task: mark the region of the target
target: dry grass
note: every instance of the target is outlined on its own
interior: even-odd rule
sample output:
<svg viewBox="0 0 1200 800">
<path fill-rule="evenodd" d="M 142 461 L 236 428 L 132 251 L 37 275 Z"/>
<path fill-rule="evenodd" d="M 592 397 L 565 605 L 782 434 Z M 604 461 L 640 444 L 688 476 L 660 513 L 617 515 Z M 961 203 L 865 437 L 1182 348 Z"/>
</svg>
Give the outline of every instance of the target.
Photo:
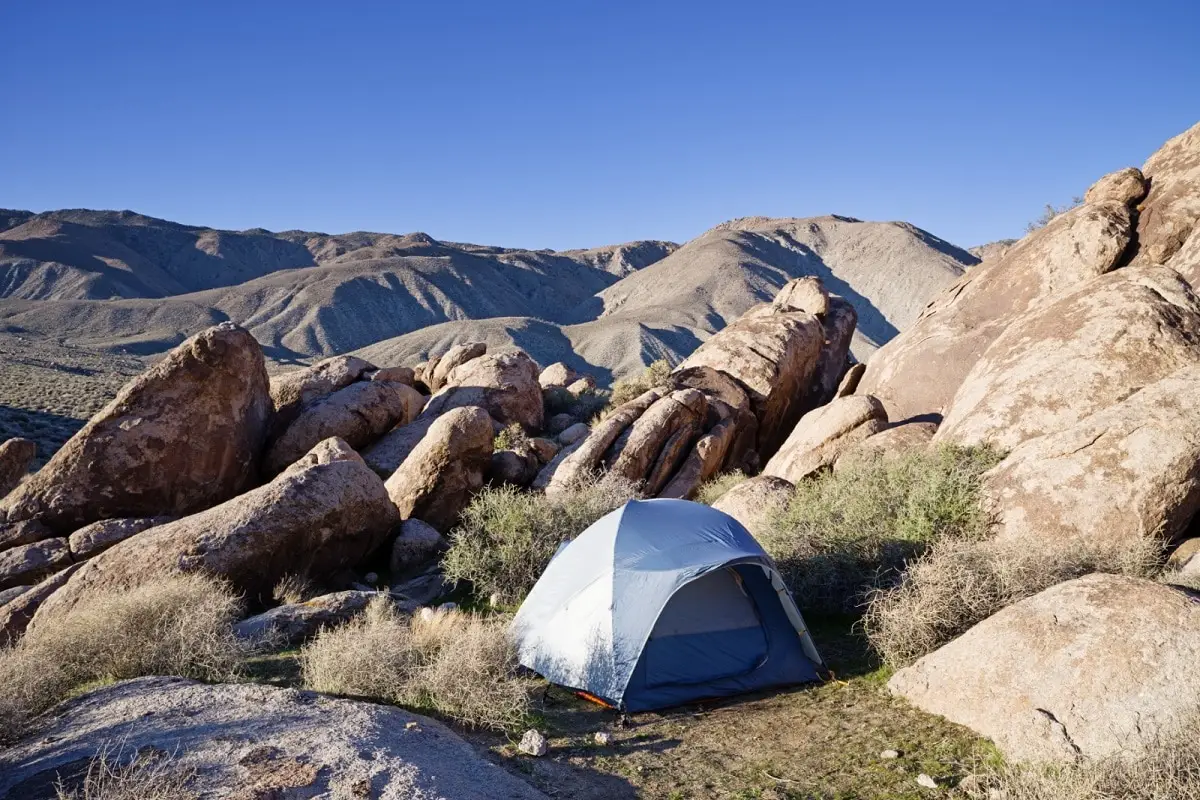
<svg viewBox="0 0 1200 800">
<path fill-rule="evenodd" d="M 970 798 L 1000 798 L 1004 800 L 1200 800 L 1200 750 L 1195 746 L 1200 734 L 1200 714 L 1178 731 L 1162 737 L 1150 746 L 1143 756 L 1134 760 L 1116 758 L 1067 766 L 1006 766 L 979 776 L 978 789 L 961 793 Z"/>
<path fill-rule="evenodd" d="M 223 583 L 201 575 L 184 575 L 149 583 L 131 591 L 96 593 L 56 621 L 33 628 L 14 645 L 0 651 L 0 732 L 15 735 L 29 718 L 53 706 L 77 688 L 93 682 L 119 680 L 148 675 L 170 675 L 208 680 L 225 680 L 237 675 L 246 647 L 233 635 L 232 624 L 240 617 L 241 601 Z"/>
<path fill-rule="evenodd" d="M 672 367 L 664 358 L 650 363 L 642 373 L 617 380 L 613 385 L 609 399 L 609 408 L 614 408 L 636 398 L 648 390 L 665 384 L 670 375 Z"/>
<path fill-rule="evenodd" d="M 306 576 L 291 574 L 287 574 L 282 577 L 272 590 L 272 598 L 277 602 L 283 604 L 297 604 L 305 602 L 319 595 L 321 590 Z"/>
<path fill-rule="evenodd" d="M 710 506 L 731 489 L 748 479 L 747 475 L 738 469 L 730 472 L 718 475 L 701 485 L 697 491 L 694 500 Z"/>
<path fill-rule="evenodd" d="M 463 514 L 461 524 L 450 534 L 451 546 L 442 562 L 447 577 L 471 582 L 479 598 L 495 597 L 500 604 L 514 604 L 522 600 L 536 582 L 562 542 L 572 539 L 605 514 L 636 496 L 636 488 L 628 482 L 608 475 L 551 496 L 528 492 L 508 486 L 486 488 L 474 497 Z"/>
<path fill-rule="evenodd" d="M 1108 543 L 1087 540 L 1064 542 L 987 542 L 945 540 L 934 544 L 929 551 L 913 562 L 899 585 L 875 593 L 864 618 L 865 629 L 873 647 L 894 667 L 902 667 L 929 653 L 1003 608 L 1061 582 L 1095 572 L 1103 572 L 1148 577 L 1155 572 L 1161 553 L 1161 544 L 1154 540 Z"/>
<path fill-rule="evenodd" d="M 980 476 L 1002 458 L 994 448 L 944 446 L 934 450 L 913 452 L 892 460 L 870 459 L 800 482 L 789 503 L 771 512 L 758 539 L 777 562 L 802 609 L 834 613 L 858 611 L 878 585 L 896 580 L 907 561 L 940 540 L 978 540 L 987 536 L 989 520 L 979 501 Z"/>
<path fill-rule="evenodd" d="M 200 796 L 189 788 L 194 772 L 179 768 L 170 756 L 156 752 L 138 753 L 126 763 L 122 763 L 121 753 L 111 748 L 104 748 L 92 759 L 80 786 L 69 791 L 60 781 L 56 788 L 57 800 L 195 800 Z"/>
<path fill-rule="evenodd" d="M 515 731 L 528 719 L 531 682 L 517 675 L 516 651 L 508 635 L 506 618 L 451 612 L 435 613 L 428 617 L 403 617 L 387 598 L 378 598 L 356 619 L 340 628 L 323 631 L 300 652 L 304 685 L 316 691 L 361 697 L 368 697 L 442 715 L 470 727 Z"/>
</svg>

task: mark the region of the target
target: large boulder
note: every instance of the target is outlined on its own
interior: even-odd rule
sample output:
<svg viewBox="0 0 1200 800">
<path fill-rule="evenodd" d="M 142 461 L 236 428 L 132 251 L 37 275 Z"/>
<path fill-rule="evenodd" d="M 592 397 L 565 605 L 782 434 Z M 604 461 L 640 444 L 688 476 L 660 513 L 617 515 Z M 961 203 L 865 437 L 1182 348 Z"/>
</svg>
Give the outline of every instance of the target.
<svg viewBox="0 0 1200 800">
<path fill-rule="evenodd" d="M 1155 582 L 1096 573 L 1055 586 L 998 612 L 955 640 L 891 677 L 889 688 L 922 709 L 968 727 L 993 740 L 1007 758 L 1019 761 L 1070 761 L 1078 758 L 1135 757 L 1154 739 L 1188 720 L 1200 705 L 1200 602 L 1183 592 Z"/>
<path fill-rule="evenodd" d="M 272 589 L 284 575 L 304 575 L 316 580 L 357 563 L 381 545 L 400 520 L 382 482 L 344 442 L 328 439 L 268 484 L 205 511 L 142 532 L 95 556 L 41 607 L 34 623 L 66 610 L 91 592 L 128 589 L 171 571 L 208 573 L 225 579 L 252 600 L 268 597 Z"/>
<path fill-rule="evenodd" d="M 49 463 L 0 502 L 0 509 L 10 521 L 37 517 L 63 535 L 91 522 L 107 518 L 186 514 L 204 509 L 246 490 L 257 480 L 260 456 L 272 408 L 261 347 L 247 331 L 228 322 L 193 336 L 128 385 L 55 454 Z"/>
<path fill-rule="evenodd" d="M 857 391 L 879 397 L 893 422 L 943 413 L 974 364 L 1010 323 L 1042 300 L 1060 295 L 1118 266 L 1134 233 L 1131 209 L 1121 202 L 1086 203 L 1051 220 L 1046 226 L 1030 234 L 999 257 L 972 268 L 955 283 L 932 300 L 915 323 L 871 356 Z"/>
<path fill-rule="evenodd" d="M 530 434 L 541 430 L 544 413 L 542 392 L 538 379 L 538 365 L 526 353 L 516 352 L 483 355 L 465 362 L 449 372 L 443 388 L 430 398 L 421 417 L 435 418 L 454 408 L 481 407 L 503 425 L 518 423 Z"/>
<path fill-rule="evenodd" d="M 1034 437 L 1063 430 L 1185 366 L 1200 364 L 1200 302 L 1177 272 L 1164 267 L 1126 268 L 1082 284 L 1053 302 L 1042 304 L 1011 323 L 970 370 L 955 396 L 934 439 L 972 445 L 988 441 L 1007 449 Z"/>
<path fill-rule="evenodd" d="M 276 430 L 281 430 L 291 422 L 303 407 L 357 381 L 374 368 L 369 362 L 354 356 L 343 355 L 332 357 L 305 368 L 276 375 L 270 379 L 270 393 L 276 416 Z"/>
<path fill-rule="evenodd" d="M 0 590 L 16 586 L 33 584 L 71 564 L 72 560 L 67 540 L 63 538 L 51 538 L 24 545 L 20 545 L 0 552 Z"/>
<path fill-rule="evenodd" d="M 814 408 L 829 402 L 837 393 L 843 376 L 849 367 L 850 347 L 857 324 L 857 313 L 853 306 L 841 297 L 830 296 L 828 309 L 821 317 L 825 332 L 825 342 L 817 361 L 806 404 L 808 408 Z"/>
<path fill-rule="evenodd" d="M 737 418 L 730 416 L 719 422 L 697 440 L 695 445 L 669 482 L 657 493 L 659 497 L 667 498 L 688 499 L 707 481 L 719 473 L 735 440 L 737 429 Z"/>
<path fill-rule="evenodd" d="M 486 342 L 470 342 L 453 346 L 444 354 L 427 371 L 426 383 L 431 392 L 437 392 L 447 384 L 449 374 L 456 368 L 485 354 L 487 349 Z"/>
<path fill-rule="evenodd" d="M 539 376 L 539 383 L 543 389 L 555 387 L 566 387 L 572 384 L 582 376 L 563 362 L 555 362 L 542 370 Z"/>
<path fill-rule="evenodd" d="M 0 551 L 54 537 L 54 533 L 38 519 L 31 519 L 8 523 L 0 523 Z"/>
<path fill-rule="evenodd" d="M 70 551 L 73 559 L 78 560 L 89 558 L 145 530 L 174 521 L 173 517 L 158 517 L 103 520 L 89 525 L 71 534 L 68 540 Z"/>
<path fill-rule="evenodd" d="M 793 495 L 795 488 L 793 484 L 781 478 L 760 475 L 741 482 L 723 494 L 712 504 L 713 508 L 728 514 L 738 521 L 754 536 L 759 537 L 768 529 L 772 514 L 784 508 Z"/>
<path fill-rule="evenodd" d="M 341 438 L 353 448 L 362 448 L 372 443 L 397 426 L 410 422 L 420 413 L 425 401 L 425 397 L 409 385 L 385 381 L 359 381 L 318 399 L 303 407 L 294 419 L 267 448 L 263 466 L 269 474 L 276 474 L 301 457 L 319 442 L 332 437 Z"/>
<path fill-rule="evenodd" d="M 656 402 L 663 396 L 663 390 L 651 389 L 641 395 L 621 405 L 596 425 L 586 437 L 565 448 L 541 470 L 534 482 L 534 488 L 544 488 L 547 494 L 555 494 L 567 490 L 584 482 L 598 470 L 605 455 L 631 426 Z"/>
<path fill-rule="evenodd" d="M 360 613 L 374 599 L 380 596 L 379 592 L 348 590 L 319 596 L 306 601 L 281 605 L 241 621 L 234 626 L 235 634 L 245 640 L 268 642 L 275 647 L 294 647 L 313 637 L 323 628 L 332 628 L 347 622 Z"/>
<path fill-rule="evenodd" d="M 1168 141 L 1146 161 L 1141 171 L 1150 181 L 1149 192 L 1140 206 L 1138 225 L 1138 250 L 1135 263 L 1164 264 L 1178 268 L 1195 286 L 1200 274 L 1200 261 L 1183 264 L 1176 264 L 1175 256 L 1195 233 L 1200 219 L 1200 122 L 1190 129 Z"/>
<path fill-rule="evenodd" d="M 349 798 L 469 800 L 546 800 L 545 796 L 491 762 L 442 724 L 392 706 L 329 697 L 318 693 L 248 683 L 211 685 L 178 678 L 148 677 L 106 686 L 70 701 L 56 714 L 42 717 L 22 740 L 0 753 L 0 800 L 55 800 L 60 777 L 66 791 L 75 792 L 88 761 L 105 750 L 129 759 L 135 753 L 169 755 L 173 761 L 165 766 L 189 777 L 188 788 L 198 796 L 217 800 L 284 798 Z"/>
<path fill-rule="evenodd" d="M 983 479 L 984 497 L 997 519 L 996 534 L 1002 538 L 1047 539 L 1106 539 L 1114 541 L 1162 536 L 1168 541 L 1183 533 L 1200 506 L 1200 394 L 1200 365 L 1189 367 L 1155 383 L 1065 429 L 1021 443 Z"/>
<path fill-rule="evenodd" d="M 23 438 L 12 438 L 0 444 L 0 497 L 7 495 L 21 482 L 36 456 L 36 444 L 31 440 Z"/>
<path fill-rule="evenodd" d="M 889 426 L 883 430 L 847 447 L 838 455 L 833 467 L 835 472 L 853 465 L 876 460 L 885 461 L 892 461 L 912 452 L 924 450 L 928 448 L 937 428 L 936 423 L 915 421 Z"/>
<path fill-rule="evenodd" d="M 888 423 L 886 412 L 880 401 L 869 395 L 855 395 L 839 398 L 804 415 L 784 444 L 765 466 L 763 475 L 782 478 L 794 484 L 822 470 L 832 467 L 840 455 L 853 445 L 883 431 Z"/>
<path fill-rule="evenodd" d="M 620 451 L 613 460 L 610 468 L 610 472 L 637 484 L 642 484 L 645 495 L 654 495 L 663 488 L 702 430 L 708 407 L 707 397 L 697 389 L 684 389 L 669 393 L 652 404 L 630 427 L 629 436 L 620 443 Z"/>
<path fill-rule="evenodd" d="M 432 526 L 416 518 L 409 518 L 402 523 L 399 534 L 392 545 L 389 562 L 389 568 L 394 577 L 408 575 L 435 559 L 448 545 L 444 537 Z"/>
<path fill-rule="evenodd" d="M 424 436 L 386 482 L 387 492 L 403 518 L 416 517 L 428 523 L 441 532 L 446 532 L 453 526 L 472 495 L 482 487 L 493 451 L 494 429 L 489 413 L 478 406 L 449 409 L 432 422 Z"/>
<path fill-rule="evenodd" d="M 749 398 L 758 423 L 758 451 L 764 459 L 773 455 L 803 412 L 813 376 L 825 342 L 825 329 L 819 318 L 805 311 L 788 310 L 794 306 L 765 304 L 751 310 L 701 344 L 677 369 L 705 366 L 725 373 L 738 382 Z M 782 297 L 789 297 L 795 287 L 788 283 L 778 294 Z"/>
<path fill-rule="evenodd" d="M 15 643 L 24 633 L 40 606 L 63 585 L 83 564 L 77 563 L 68 566 L 37 584 L 27 589 L 0 607 L 0 648 Z"/>
<path fill-rule="evenodd" d="M 384 478 L 390 477 L 409 455 L 426 434 L 437 418 L 432 416 L 421 416 L 406 425 L 398 426 L 361 451 L 366 463 L 378 474 Z"/>
</svg>

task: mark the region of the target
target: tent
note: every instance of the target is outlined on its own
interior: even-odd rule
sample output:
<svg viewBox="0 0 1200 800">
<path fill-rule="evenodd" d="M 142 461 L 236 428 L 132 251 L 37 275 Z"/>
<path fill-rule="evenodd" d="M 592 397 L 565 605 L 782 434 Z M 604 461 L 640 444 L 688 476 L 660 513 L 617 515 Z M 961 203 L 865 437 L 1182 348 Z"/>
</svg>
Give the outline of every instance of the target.
<svg viewBox="0 0 1200 800">
<path fill-rule="evenodd" d="M 602 518 L 559 550 L 519 610 L 512 625 L 521 663 L 554 683 L 580 690 L 626 711 L 641 711 L 772 687 L 817 680 L 823 665 L 803 620 L 772 559 L 738 521 L 724 513 L 701 504 L 675 499 L 632 501 Z"/>
</svg>

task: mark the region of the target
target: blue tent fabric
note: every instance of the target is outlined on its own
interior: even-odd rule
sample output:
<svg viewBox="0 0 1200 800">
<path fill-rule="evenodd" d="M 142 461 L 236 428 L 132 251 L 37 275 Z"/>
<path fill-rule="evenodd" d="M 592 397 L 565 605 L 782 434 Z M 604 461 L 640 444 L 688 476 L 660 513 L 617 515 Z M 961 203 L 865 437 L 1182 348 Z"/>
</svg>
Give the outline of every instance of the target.
<svg viewBox="0 0 1200 800">
<path fill-rule="evenodd" d="M 512 626 L 522 664 L 553 682 L 587 692 L 632 712 L 819 679 L 821 660 L 801 616 L 769 556 L 737 520 L 707 506 L 679 499 L 633 501 L 599 520 L 557 554 L 519 610 Z"/>
</svg>

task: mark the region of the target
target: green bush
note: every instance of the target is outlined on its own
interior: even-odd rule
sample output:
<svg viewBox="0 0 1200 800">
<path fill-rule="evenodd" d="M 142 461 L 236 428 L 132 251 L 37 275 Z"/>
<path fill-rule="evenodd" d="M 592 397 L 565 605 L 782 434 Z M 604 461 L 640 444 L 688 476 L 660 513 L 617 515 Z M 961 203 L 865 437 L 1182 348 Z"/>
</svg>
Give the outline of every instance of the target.
<svg viewBox="0 0 1200 800">
<path fill-rule="evenodd" d="M 701 485 L 697 491 L 694 500 L 707 505 L 711 505 L 730 490 L 749 478 L 740 469 L 729 472 L 718 475 Z"/>
<path fill-rule="evenodd" d="M 614 408 L 634 399 L 649 390 L 665 384 L 670 375 L 672 368 L 669 362 L 663 358 L 655 361 L 648 365 L 642 373 L 617 380 L 613 385 L 609 401 L 610 407 Z"/>
<path fill-rule="evenodd" d="M 635 488 L 628 482 L 609 476 L 551 495 L 527 492 L 510 486 L 487 487 L 475 496 L 464 512 L 460 524 L 450 535 L 451 546 L 442 563 L 446 575 L 454 579 L 470 581 L 480 598 L 494 597 L 502 604 L 519 603 L 536 582 L 561 543 L 575 537 L 602 516 L 636 496 Z"/>
<path fill-rule="evenodd" d="M 759 541 L 774 558 L 802 608 L 828 612 L 843 612 L 859 610 L 873 588 L 897 578 L 906 561 L 941 539 L 976 540 L 987 536 L 989 521 L 979 502 L 979 476 L 1000 460 L 1002 454 L 990 447 L 943 446 L 930 451 L 915 451 L 893 459 L 878 458 L 855 462 L 835 472 L 826 472 L 799 484 L 789 503 L 769 512 Z"/>
<path fill-rule="evenodd" d="M 512 423 L 500 431 L 494 438 L 493 446 L 493 450 L 497 452 L 505 450 L 516 450 L 527 442 L 528 438 L 522 426 L 518 423 Z"/>
<path fill-rule="evenodd" d="M 610 393 L 600 389 L 586 389 L 578 395 L 573 394 L 563 387 L 553 387 L 543 391 L 545 413 L 547 417 L 566 412 L 579 421 L 589 421 L 609 405 Z"/>
</svg>

